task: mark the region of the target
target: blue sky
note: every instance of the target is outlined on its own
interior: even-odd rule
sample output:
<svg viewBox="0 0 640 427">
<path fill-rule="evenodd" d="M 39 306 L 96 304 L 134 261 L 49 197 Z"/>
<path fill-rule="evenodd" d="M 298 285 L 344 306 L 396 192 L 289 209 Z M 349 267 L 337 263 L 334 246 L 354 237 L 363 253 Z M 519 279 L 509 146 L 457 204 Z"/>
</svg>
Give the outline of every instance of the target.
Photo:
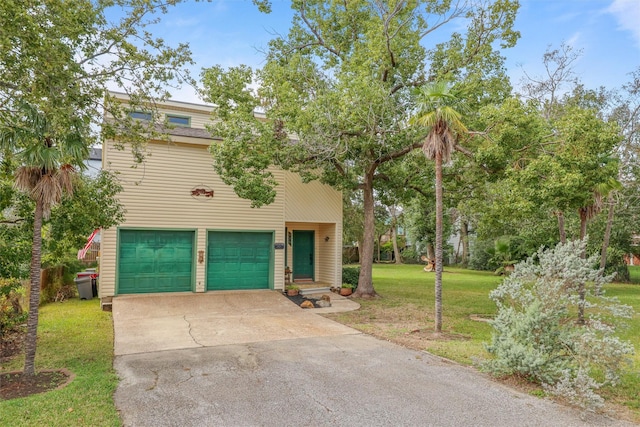
<svg viewBox="0 0 640 427">
<path fill-rule="evenodd" d="M 521 7 L 514 28 L 522 33 L 516 47 L 501 52 L 506 58 L 506 66 L 513 85 L 517 86 L 523 75 L 523 69 L 533 76 L 539 76 L 543 71 L 541 59 L 548 46 L 556 48 L 563 42 L 584 53 L 575 64 L 576 74 L 588 88 L 603 86 L 611 89 L 619 87 L 630 79 L 628 74 L 640 67 L 640 0 L 521 0 Z M 172 9 L 153 30 L 154 34 L 172 43 L 186 42 L 190 44 L 197 65 L 193 69 L 194 76 L 198 76 L 202 68 L 218 64 L 225 67 L 244 64 L 260 68 L 268 41 L 277 33 L 286 35 L 291 21 L 290 1 L 272 0 L 273 11 L 270 15 L 260 14 L 250 0 L 214 0 L 210 3 L 186 3 Z M 195 92 L 188 87 L 174 92 L 174 99 L 187 101 L 198 102 Z"/>
</svg>

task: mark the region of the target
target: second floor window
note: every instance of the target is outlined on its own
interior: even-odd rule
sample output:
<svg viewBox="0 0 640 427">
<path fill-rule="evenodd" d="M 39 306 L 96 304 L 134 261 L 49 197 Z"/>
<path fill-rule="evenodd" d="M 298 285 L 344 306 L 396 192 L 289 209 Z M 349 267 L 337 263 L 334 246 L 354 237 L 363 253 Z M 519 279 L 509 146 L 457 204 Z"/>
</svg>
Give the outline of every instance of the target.
<svg viewBox="0 0 640 427">
<path fill-rule="evenodd" d="M 151 121 L 152 117 L 151 113 L 147 112 L 137 111 L 131 111 L 133 112 L 129 112 L 129 116 L 134 119 L 140 120 Z"/>
<path fill-rule="evenodd" d="M 173 125 L 186 127 L 190 127 L 190 117 L 185 116 L 171 115 L 167 115 L 166 118 L 168 123 Z"/>
</svg>

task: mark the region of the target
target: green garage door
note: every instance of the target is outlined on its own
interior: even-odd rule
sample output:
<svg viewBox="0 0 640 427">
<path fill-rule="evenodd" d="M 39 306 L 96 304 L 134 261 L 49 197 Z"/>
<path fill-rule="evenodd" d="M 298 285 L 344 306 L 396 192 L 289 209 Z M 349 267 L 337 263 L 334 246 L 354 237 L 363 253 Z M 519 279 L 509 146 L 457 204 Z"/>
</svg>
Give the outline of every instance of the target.
<svg viewBox="0 0 640 427">
<path fill-rule="evenodd" d="M 193 253 L 194 231 L 131 230 L 120 230 L 119 237 L 118 268 L 118 294 L 192 291 Z"/>
<path fill-rule="evenodd" d="M 209 232 L 208 241 L 207 290 L 256 289 L 268 289 L 270 280 L 270 269 L 272 250 L 272 233 L 268 232 Z"/>
</svg>

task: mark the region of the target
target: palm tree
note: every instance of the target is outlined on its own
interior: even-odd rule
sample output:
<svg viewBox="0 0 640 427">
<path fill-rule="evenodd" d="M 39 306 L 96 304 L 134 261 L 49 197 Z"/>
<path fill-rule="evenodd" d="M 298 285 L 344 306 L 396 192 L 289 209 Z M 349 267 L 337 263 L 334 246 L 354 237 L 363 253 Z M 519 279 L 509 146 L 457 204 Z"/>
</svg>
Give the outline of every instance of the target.
<svg viewBox="0 0 640 427">
<path fill-rule="evenodd" d="M 435 82 L 419 88 L 417 112 L 411 121 L 416 124 L 428 128 L 428 133 L 424 141 L 422 149 L 427 159 L 435 161 L 436 178 L 435 182 L 436 204 L 436 245 L 435 249 L 436 255 L 435 300 L 435 332 L 442 332 L 442 281 L 443 259 L 443 205 L 442 168 L 443 162 L 448 162 L 452 153 L 456 147 L 459 135 L 468 132 L 461 120 L 461 114 L 453 108 L 456 98 L 447 83 L 441 82 Z"/>
<path fill-rule="evenodd" d="M 603 199 L 613 194 L 614 192 L 622 189 L 622 184 L 614 178 L 607 181 L 596 185 L 591 203 L 586 206 L 581 207 L 578 211 L 580 219 L 580 241 L 586 240 L 587 235 L 587 224 L 600 213 L 604 205 Z M 613 220 L 613 205 L 610 204 L 601 255 L 601 261 L 600 268 L 604 269 L 606 262 L 606 250 L 610 236 L 612 222 Z M 584 324 L 584 313 L 586 302 L 586 291 L 584 283 L 580 283 L 579 290 L 579 305 L 578 322 Z M 586 247 L 581 255 L 583 259 L 586 257 Z M 611 203 L 611 198 L 608 202 Z"/>
<path fill-rule="evenodd" d="M 35 202 L 32 251 L 30 270 L 30 286 L 29 309 L 25 342 L 25 362 L 23 374 L 27 376 L 35 376 L 35 361 L 40 295 L 40 280 L 43 218 L 48 217 L 52 206 L 60 202 L 64 194 L 72 194 L 74 179 L 76 172 L 75 164 L 81 168 L 82 162 L 88 155 L 88 147 L 82 135 L 80 123 L 73 124 L 73 129 L 67 129 L 62 131 L 48 121 L 46 115 L 29 104 L 19 103 L 14 111 L 3 110 L 0 119 L 0 148 L 5 152 L 11 153 L 20 165 L 15 172 L 15 185 L 18 189 L 27 193 Z"/>
</svg>

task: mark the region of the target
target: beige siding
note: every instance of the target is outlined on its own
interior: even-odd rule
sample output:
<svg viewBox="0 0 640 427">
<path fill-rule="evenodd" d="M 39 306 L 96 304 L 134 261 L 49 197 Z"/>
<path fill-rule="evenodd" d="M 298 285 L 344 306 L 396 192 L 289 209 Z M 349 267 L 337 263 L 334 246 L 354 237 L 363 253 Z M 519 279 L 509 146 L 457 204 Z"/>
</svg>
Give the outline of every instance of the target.
<svg viewBox="0 0 640 427">
<path fill-rule="evenodd" d="M 210 121 L 212 111 L 214 107 L 210 106 L 169 100 L 155 106 L 159 115 L 158 119 L 161 123 L 164 119 L 166 114 L 173 114 L 183 116 L 191 117 L 191 127 L 194 128 L 204 129 L 206 124 Z M 121 102 L 126 102 L 130 98 L 125 94 L 112 92 L 112 94 L 115 95 L 123 101 Z"/>
<path fill-rule="evenodd" d="M 317 222 L 332 223 L 341 222 L 342 214 L 342 196 L 340 192 L 328 186 L 315 181 L 308 183 L 303 183 L 300 177 L 296 174 L 289 172 L 285 172 L 286 201 L 285 204 L 285 217 L 286 221 L 299 222 Z"/>
<path fill-rule="evenodd" d="M 296 173 L 273 171 L 279 184 L 275 203 L 258 209 L 250 208 L 250 202 L 237 197 L 231 188 L 225 185 L 215 173 L 212 166 L 213 160 L 208 150 L 211 140 L 190 136 L 172 135 L 172 142 L 149 142 L 146 161 L 136 166 L 129 151 L 116 150 L 108 141 L 103 148 L 103 169 L 119 172 L 119 179 L 125 190 L 118 195 L 126 210 L 125 222 L 119 227 L 166 229 L 187 229 L 196 231 L 196 259 L 195 290 L 202 293 L 206 288 L 206 248 L 207 232 L 214 230 L 254 230 L 273 232 L 275 242 L 288 242 L 285 235 L 285 221 L 290 230 L 315 230 L 315 277 L 317 281 L 337 285 L 341 283 L 342 209 L 342 194 L 328 186 L 315 182 L 304 184 Z M 117 228 L 103 230 L 100 266 L 100 297 L 115 295 L 116 269 Z M 191 127 L 203 129 L 210 120 L 212 107 L 173 101 L 168 101 L 158 107 L 161 115 L 172 114 L 191 117 Z M 274 265 L 273 282 L 275 290 L 284 288 L 284 266 L 291 265 L 292 247 L 287 245 L 288 260 L 285 264 L 285 250 L 274 250 Z M 192 197 L 191 190 L 204 187 L 213 190 L 214 198 Z M 198 251 L 205 252 L 205 263 L 197 263 Z"/>
<path fill-rule="evenodd" d="M 319 231 L 320 248 L 317 259 L 318 281 L 329 283 L 335 286 L 340 285 L 342 281 L 341 276 L 341 266 L 342 230 L 339 222 L 338 224 L 320 224 Z M 325 241 L 325 237 L 329 237 L 329 241 Z"/>
<path fill-rule="evenodd" d="M 100 274 L 99 279 L 99 291 L 100 297 L 110 296 L 114 295 L 116 271 L 116 227 L 108 229 L 101 230 L 101 247 L 99 265 L 99 270 Z"/>
<path fill-rule="evenodd" d="M 204 126 L 210 122 L 210 120 L 209 116 L 207 116 L 193 115 L 191 119 L 191 127 L 196 128 L 206 128 L 206 126 Z"/>
<path fill-rule="evenodd" d="M 207 230 L 259 230 L 275 232 L 275 242 L 284 242 L 284 191 L 280 190 L 273 204 L 257 209 L 250 207 L 250 202 L 237 197 L 231 188 L 225 185 L 213 171 L 211 156 L 205 146 L 200 146 L 154 142 L 149 144 L 149 155 L 144 163 L 132 169 L 133 162 L 129 152 L 117 150 L 108 144 L 103 148 L 104 168 L 120 172 L 119 178 L 125 190 L 118 197 L 126 208 L 126 218 L 121 227 L 133 227 L 179 229 L 195 229 L 197 233 L 197 251 L 206 251 L 206 240 Z M 101 265 L 101 296 L 113 295 L 115 291 L 116 233 L 115 228 L 104 231 Z M 281 288 L 284 281 L 284 251 L 275 249 L 275 265 L 273 282 L 276 288 Z M 205 263 L 196 265 L 196 291 L 201 292 L 205 290 L 205 267 Z M 214 190 L 214 198 L 192 197 L 191 190 L 203 187 Z M 283 173 L 275 171 L 278 181 L 284 183 Z"/>
<path fill-rule="evenodd" d="M 211 119 L 210 112 L 206 112 L 198 111 L 192 109 L 186 108 L 169 108 L 160 106 L 157 111 L 161 114 L 160 121 L 164 121 L 166 114 L 190 117 L 190 127 L 195 128 L 204 129 L 206 128 L 206 124 L 210 123 Z"/>
<path fill-rule="evenodd" d="M 298 175 L 290 172 L 284 172 L 286 193 L 285 204 L 285 217 L 288 231 L 301 230 L 313 230 L 315 234 L 315 280 L 333 286 L 339 286 L 342 280 L 341 276 L 342 218 L 342 196 L 340 192 L 326 185 L 317 182 L 303 183 Z M 292 265 L 293 247 L 287 246 L 287 265 Z M 326 237 L 330 237 L 328 241 L 324 241 Z"/>
</svg>

